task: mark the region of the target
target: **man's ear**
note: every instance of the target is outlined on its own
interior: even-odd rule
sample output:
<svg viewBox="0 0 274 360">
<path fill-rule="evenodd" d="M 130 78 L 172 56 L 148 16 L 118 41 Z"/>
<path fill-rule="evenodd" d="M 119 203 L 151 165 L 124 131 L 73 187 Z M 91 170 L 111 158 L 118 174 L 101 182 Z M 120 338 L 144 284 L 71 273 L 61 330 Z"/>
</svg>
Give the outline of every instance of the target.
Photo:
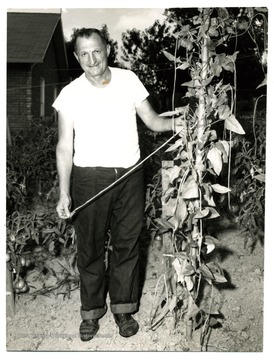
<svg viewBox="0 0 274 360">
<path fill-rule="evenodd" d="M 79 60 L 79 58 L 77 54 L 75 53 L 77 52 L 73 52 L 74 55 L 78 62 L 80 63 Z"/>
<path fill-rule="evenodd" d="M 109 56 L 110 52 L 111 48 L 110 50 L 110 45 L 108 43 L 107 48 L 107 58 Z"/>
</svg>

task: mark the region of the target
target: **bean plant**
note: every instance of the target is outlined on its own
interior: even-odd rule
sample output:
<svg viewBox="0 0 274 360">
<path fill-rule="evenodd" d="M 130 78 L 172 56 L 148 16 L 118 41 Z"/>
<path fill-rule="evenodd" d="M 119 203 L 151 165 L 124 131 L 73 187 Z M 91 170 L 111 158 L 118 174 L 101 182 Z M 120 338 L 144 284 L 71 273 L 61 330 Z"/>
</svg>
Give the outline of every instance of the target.
<svg viewBox="0 0 274 360">
<path fill-rule="evenodd" d="M 232 19 L 225 8 L 199 8 L 199 15 L 193 17 L 187 26 L 176 21 L 177 30 L 174 34 L 177 43 L 173 54 L 164 51 L 167 58 L 174 63 L 175 75 L 177 71 L 188 71 L 190 80 L 182 84 L 187 90 L 181 107 L 175 108 L 161 115 L 173 117 L 180 116 L 184 123 L 184 128 L 178 135 L 175 142 L 167 149 L 173 160 L 164 164 L 162 172 L 162 197 L 163 215 L 152 220 L 157 223 L 158 233 L 163 234 L 165 269 L 157 284 L 163 280 L 163 289 L 159 297 L 158 306 L 154 306 L 151 318 L 151 328 L 155 329 L 163 320 L 166 314 L 172 313 L 176 324 L 178 318 L 183 317 L 186 323 L 186 338 L 190 341 L 194 329 L 201 329 L 200 346 L 205 351 L 211 327 L 218 325 L 220 314 L 218 308 L 214 306 L 213 291 L 216 286 L 227 282 L 225 274 L 219 264 L 211 259 L 211 255 L 220 241 L 206 232 L 208 221 L 214 221 L 220 216 L 216 204 L 216 198 L 227 195 L 231 192 L 230 186 L 218 180 L 225 165 L 229 167 L 234 138 L 234 133 L 237 137 L 245 135 L 245 131 L 235 115 L 236 93 L 236 83 L 227 82 L 227 73 L 234 74 L 238 51 L 231 54 L 221 53 L 216 50 L 221 45 L 226 46 L 231 37 L 235 37 L 238 30 L 244 26 L 240 16 Z M 205 285 L 211 287 L 211 295 L 206 305 L 202 300 Z M 252 21 L 254 12 L 247 8 L 243 14 Z M 182 46 L 185 50 L 185 57 L 177 57 L 177 51 Z M 158 192 L 154 187 L 153 192 Z"/>
</svg>

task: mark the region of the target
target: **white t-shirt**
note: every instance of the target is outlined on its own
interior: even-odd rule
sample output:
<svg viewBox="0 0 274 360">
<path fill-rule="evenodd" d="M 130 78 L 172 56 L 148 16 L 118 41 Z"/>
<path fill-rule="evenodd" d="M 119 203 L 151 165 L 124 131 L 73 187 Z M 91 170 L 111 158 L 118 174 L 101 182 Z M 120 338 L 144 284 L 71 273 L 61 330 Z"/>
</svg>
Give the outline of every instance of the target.
<svg viewBox="0 0 274 360">
<path fill-rule="evenodd" d="M 139 79 L 132 71 L 110 67 L 111 73 L 111 81 L 105 88 L 98 88 L 92 85 L 83 74 L 68 85 L 64 87 L 55 101 L 52 106 L 58 111 L 59 109 L 64 114 L 65 118 L 69 118 L 73 121 L 75 133 L 74 146 L 74 164 L 83 167 L 93 167 L 97 166 L 108 167 L 129 167 L 135 164 L 140 158 L 140 153 L 136 119 L 136 108 L 146 99 L 149 94 Z"/>
</svg>

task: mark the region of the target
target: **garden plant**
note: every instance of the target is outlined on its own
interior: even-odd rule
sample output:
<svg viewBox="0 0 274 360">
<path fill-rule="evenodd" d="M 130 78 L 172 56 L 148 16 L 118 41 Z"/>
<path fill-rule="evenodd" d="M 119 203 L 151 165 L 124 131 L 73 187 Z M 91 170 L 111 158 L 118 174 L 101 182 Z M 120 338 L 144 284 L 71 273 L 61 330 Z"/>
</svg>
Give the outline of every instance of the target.
<svg viewBox="0 0 274 360">
<path fill-rule="evenodd" d="M 163 211 L 162 216 L 157 218 L 154 199 L 159 191 L 159 186 L 151 187 L 149 191 L 151 202 L 147 209 L 156 228 L 158 241 L 163 241 L 163 256 L 165 260 L 165 269 L 158 282 L 155 292 L 155 301 L 151 318 L 151 329 L 156 328 L 168 313 L 172 313 L 175 325 L 182 316 L 186 323 L 186 336 L 190 341 L 194 329 L 200 329 L 200 348 L 205 351 L 212 326 L 217 326 L 221 315 L 214 303 L 214 287 L 227 282 L 225 275 L 219 264 L 211 260 L 211 254 L 218 245 L 218 240 L 207 232 L 207 223 L 219 217 L 218 202 L 226 195 L 228 207 L 236 210 L 231 204 L 231 157 L 233 145 L 237 143 L 239 147 L 234 159 L 233 175 L 241 173 L 240 178 L 235 184 L 234 197 L 241 207 L 238 220 L 246 230 L 263 232 L 264 180 L 265 139 L 262 134 L 258 138 L 259 125 L 255 137 L 255 149 L 241 136 L 246 133 L 236 117 L 236 83 L 227 82 L 226 72 L 234 73 L 236 69 L 237 50 L 233 53 L 219 52 L 220 45 L 224 48 L 240 29 L 248 31 L 257 13 L 250 9 L 242 10 L 238 17 L 232 19 L 225 8 L 212 9 L 199 9 L 199 14 L 193 17 L 190 24 L 183 25 L 176 21 L 178 30 L 174 33 L 176 44 L 174 54 L 164 51 L 167 58 L 174 63 L 174 73 L 187 70 L 191 79 L 181 85 L 188 88 L 183 101 L 183 105 L 163 114 L 167 116 L 182 116 L 185 121 L 185 130 L 179 134 L 177 139 L 166 151 L 172 154 L 173 161 L 163 163 L 161 191 Z M 225 165 L 228 169 L 228 176 L 226 184 L 221 176 Z M 176 57 L 179 47 L 185 48 L 185 56 Z M 210 296 L 205 300 L 205 287 L 210 286 Z M 261 218 L 261 223 L 257 224 L 255 217 Z M 238 186 L 243 180 L 244 188 Z M 155 184 L 160 184 L 158 176 Z"/>
<path fill-rule="evenodd" d="M 16 294 L 29 293 L 46 293 L 45 289 L 30 289 L 25 279 L 27 272 L 36 269 L 41 274 L 49 271 L 46 265 L 46 261 L 57 256 L 68 248 L 70 253 L 75 253 L 74 232 L 73 226 L 69 223 L 62 222 L 56 215 L 55 207 L 58 190 L 57 174 L 55 162 L 55 151 L 57 132 L 56 124 L 48 124 L 44 121 L 31 119 L 28 134 L 18 135 L 7 149 L 7 187 L 6 191 L 7 199 L 6 208 L 7 214 L 6 231 L 7 239 L 6 245 L 7 259 L 7 269 L 12 272 L 13 289 Z M 74 280 L 79 281 L 78 275 L 75 271 L 75 266 L 68 267 L 75 276 Z M 65 277 L 64 273 L 62 278 L 58 278 L 58 283 L 62 283 Z"/>
</svg>

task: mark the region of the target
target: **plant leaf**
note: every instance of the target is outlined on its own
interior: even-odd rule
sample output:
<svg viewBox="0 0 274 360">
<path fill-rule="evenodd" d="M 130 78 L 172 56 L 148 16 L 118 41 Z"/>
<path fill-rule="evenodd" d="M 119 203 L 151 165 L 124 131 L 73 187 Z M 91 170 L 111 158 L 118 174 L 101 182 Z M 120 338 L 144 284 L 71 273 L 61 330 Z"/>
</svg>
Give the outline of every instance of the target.
<svg viewBox="0 0 274 360">
<path fill-rule="evenodd" d="M 262 182 L 265 182 L 265 174 L 257 174 L 259 175 L 255 175 L 254 178 Z"/>
<path fill-rule="evenodd" d="M 54 249 L 55 245 L 54 241 L 51 241 L 49 245 L 49 250 L 51 253 Z"/>
<path fill-rule="evenodd" d="M 206 244 L 207 250 L 207 254 L 211 253 L 215 248 L 215 245 L 213 244 Z"/>
<path fill-rule="evenodd" d="M 186 61 L 184 62 L 180 65 L 176 68 L 182 70 L 183 70 L 187 69 L 190 65 L 189 62 Z"/>
<path fill-rule="evenodd" d="M 225 120 L 226 119 L 230 116 L 231 112 L 229 106 L 227 105 L 220 105 L 218 108 L 219 117 L 221 120 Z"/>
<path fill-rule="evenodd" d="M 217 149 L 221 152 L 222 156 L 223 162 L 227 163 L 228 159 L 228 155 L 226 150 L 222 142 L 221 141 L 217 141 L 215 145 Z"/>
<path fill-rule="evenodd" d="M 213 251 L 215 249 L 216 245 L 217 239 L 213 238 L 214 237 L 208 236 L 206 234 L 204 242 L 207 246 L 207 253 L 209 253 Z"/>
<path fill-rule="evenodd" d="M 205 235 L 205 241 L 208 243 L 214 243 L 214 244 L 219 242 L 220 241 L 216 238 L 210 235 Z"/>
<path fill-rule="evenodd" d="M 158 316 L 154 321 L 152 325 L 151 323 L 151 328 L 152 328 L 158 324 L 166 315 L 169 311 L 168 303 L 166 303 L 162 309 L 161 313 Z"/>
<path fill-rule="evenodd" d="M 221 153 L 215 146 L 208 151 L 207 157 L 210 161 L 216 174 L 219 175 L 222 169 L 222 165 L 223 165 Z"/>
<path fill-rule="evenodd" d="M 187 48 L 188 52 L 189 51 L 193 48 L 193 42 L 192 44 L 191 40 L 187 39 L 181 39 L 180 45 L 183 47 Z"/>
<path fill-rule="evenodd" d="M 168 221 L 162 218 L 158 218 L 154 220 L 159 224 L 157 225 L 160 225 L 163 229 L 168 230 L 173 229 L 173 225 Z"/>
<path fill-rule="evenodd" d="M 212 273 L 214 277 L 214 281 L 218 283 L 223 283 L 227 282 L 227 279 L 224 277 L 223 272 L 219 265 L 218 264 L 214 262 L 209 262 L 211 263 L 207 263 L 208 268 L 209 268 Z"/>
<path fill-rule="evenodd" d="M 163 50 L 164 55 L 168 58 L 168 60 L 175 62 L 173 61 L 179 61 L 178 57 L 176 60 L 174 56 L 174 55 L 171 54 L 165 50 Z"/>
<path fill-rule="evenodd" d="M 215 61 L 212 65 L 212 69 L 211 67 L 213 74 L 217 77 L 219 77 L 222 71 L 222 67 L 219 65 L 217 61 Z"/>
<path fill-rule="evenodd" d="M 23 240 L 16 238 L 15 241 L 17 244 L 22 245 L 26 245 L 27 241 L 26 243 L 26 240 Z"/>
<path fill-rule="evenodd" d="M 177 258 L 176 257 L 172 263 L 173 266 L 176 272 L 177 276 L 177 282 L 181 282 L 183 285 L 184 281 L 184 277 L 182 272 L 182 268 L 180 260 Z"/>
<path fill-rule="evenodd" d="M 203 80 L 203 83 L 202 81 L 203 86 L 207 86 L 212 80 L 214 76 L 213 75 L 207 78 L 208 79 Z"/>
<path fill-rule="evenodd" d="M 205 209 L 201 210 L 200 210 L 195 214 L 194 218 L 196 219 L 200 219 L 204 218 L 208 216 L 210 212 L 210 210 L 207 206 Z"/>
<path fill-rule="evenodd" d="M 189 292 L 192 291 L 192 290 L 194 286 L 193 282 L 190 276 L 185 276 L 185 281 L 187 288 Z"/>
<path fill-rule="evenodd" d="M 215 218 L 220 216 L 220 215 L 214 207 L 208 207 L 210 210 L 210 216 L 207 218 L 210 219 Z"/>
<path fill-rule="evenodd" d="M 230 189 L 226 187 L 219 184 L 211 184 L 212 189 L 216 192 L 219 193 L 223 194 L 225 193 L 229 193 L 227 192 L 232 191 Z"/>
<path fill-rule="evenodd" d="M 180 227 L 182 226 L 188 214 L 187 207 L 186 203 L 185 202 L 182 197 L 179 197 L 178 199 L 176 208 L 175 212 L 175 216 L 178 221 Z"/>
<path fill-rule="evenodd" d="M 169 198 L 167 202 L 165 204 L 165 216 L 172 217 L 174 216 L 175 209 L 176 203 L 176 199 L 174 198 Z"/>
<path fill-rule="evenodd" d="M 210 193 L 210 195 L 206 194 L 204 194 L 204 198 L 207 202 L 209 206 L 216 206 L 215 202 L 214 201 L 213 197 Z"/>
<path fill-rule="evenodd" d="M 219 36 L 218 35 L 217 27 L 215 26 L 211 26 L 208 31 L 209 36 L 215 37 Z"/>
<path fill-rule="evenodd" d="M 214 281 L 218 283 L 226 283 L 227 281 L 227 279 L 222 275 L 218 273 L 214 273 Z"/>
<path fill-rule="evenodd" d="M 206 264 L 201 264 L 201 265 L 197 270 L 197 272 L 202 274 L 205 278 L 210 280 L 214 280 L 214 277 L 211 271 Z"/>
<path fill-rule="evenodd" d="M 198 186 L 196 182 L 192 179 L 186 184 L 185 185 L 182 190 L 182 197 L 185 199 L 197 198 L 199 197 Z"/>
<path fill-rule="evenodd" d="M 186 315 L 186 319 L 190 319 L 194 317 L 200 312 L 200 308 L 198 307 L 194 301 L 193 300 L 189 307 L 188 308 Z"/>
<path fill-rule="evenodd" d="M 166 152 L 168 152 L 176 150 L 178 147 L 183 146 L 182 140 L 181 138 L 179 139 L 166 150 Z"/>
<path fill-rule="evenodd" d="M 221 143 L 226 153 L 227 158 L 229 155 L 230 145 L 228 141 L 224 140 L 219 140 L 219 143 Z"/>
<path fill-rule="evenodd" d="M 179 175 L 182 169 L 178 166 L 177 165 L 173 166 L 173 167 L 169 173 L 170 181 L 172 184 L 174 180 L 179 177 Z"/>
<path fill-rule="evenodd" d="M 199 82 L 196 78 L 195 80 L 193 80 L 186 82 L 182 84 L 181 85 L 181 86 L 185 86 L 194 88 L 197 87 L 201 87 L 201 85 L 200 80 Z"/>
<path fill-rule="evenodd" d="M 245 132 L 241 125 L 232 113 L 228 118 L 225 119 L 225 127 L 226 129 L 234 132 L 238 134 L 245 134 Z"/>
</svg>

